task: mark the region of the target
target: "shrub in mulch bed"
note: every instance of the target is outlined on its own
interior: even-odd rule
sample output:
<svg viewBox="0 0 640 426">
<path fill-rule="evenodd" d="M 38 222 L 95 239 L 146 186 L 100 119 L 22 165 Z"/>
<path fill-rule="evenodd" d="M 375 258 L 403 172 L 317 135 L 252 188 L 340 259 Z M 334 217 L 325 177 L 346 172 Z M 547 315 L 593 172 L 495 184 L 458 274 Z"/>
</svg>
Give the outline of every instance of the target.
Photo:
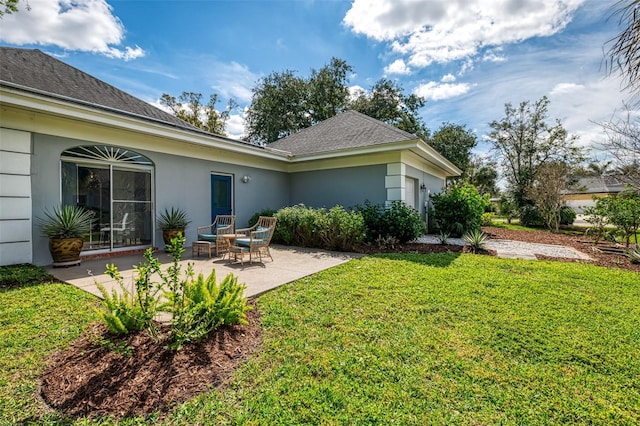
<svg viewBox="0 0 640 426">
<path fill-rule="evenodd" d="M 86 416 L 108 416 L 115 418 L 134 416 L 146 416 L 156 412 L 162 417 L 177 405 L 213 388 L 221 388 L 240 363 L 248 358 L 261 344 L 262 335 L 259 312 L 255 308 L 247 313 L 248 325 L 223 326 L 207 338 L 198 343 L 185 344 L 179 352 L 168 348 L 168 327 L 161 326 L 158 335 L 154 337 L 143 331 L 124 337 L 114 337 L 108 334 L 104 325 L 98 323 L 67 350 L 55 353 L 50 358 L 41 381 L 41 396 L 48 405 L 71 417 Z"/>
</svg>

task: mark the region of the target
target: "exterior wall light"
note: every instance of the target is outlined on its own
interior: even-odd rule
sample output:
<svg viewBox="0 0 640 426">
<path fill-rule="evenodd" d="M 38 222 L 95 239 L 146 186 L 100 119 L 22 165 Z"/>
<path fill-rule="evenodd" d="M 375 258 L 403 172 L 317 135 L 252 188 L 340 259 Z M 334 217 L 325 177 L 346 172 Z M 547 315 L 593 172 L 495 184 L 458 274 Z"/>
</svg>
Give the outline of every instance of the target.
<svg viewBox="0 0 640 426">
<path fill-rule="evenodd" d="M 241 179 L 242 183 L 249 183 L 251 179 L 252 178 L 248 175 L 244 175 Z"/>
<path fill-rule="evenodd" d="M 420 190 L 423 192 L 425 192 L 427 188 L 426 187 L 425 183 L 422 183 L 420 186 Z"/>
</svg>

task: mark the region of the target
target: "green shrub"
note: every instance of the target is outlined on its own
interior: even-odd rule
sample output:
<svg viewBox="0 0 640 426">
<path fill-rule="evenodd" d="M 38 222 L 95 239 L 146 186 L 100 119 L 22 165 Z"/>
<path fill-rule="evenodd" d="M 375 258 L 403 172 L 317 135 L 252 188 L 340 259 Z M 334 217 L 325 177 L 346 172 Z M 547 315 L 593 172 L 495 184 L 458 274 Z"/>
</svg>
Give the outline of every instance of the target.
<svg viewBox="0 0 640 426">
<path fill-rule="evenodd" d="M 271 217 L 275 216 L 277 212 L 277 210 L 269 209 L 264 209 L 262 210 L 257 212 L 252 216 L 251 217 L 248 222 L 248 227 L 252 227 L 253 226 L 257 223 L 260 216 L 264 216 Z"/>
<path fill-rule="evenodd" d="M 495 213 L 491 212 L 486 212 L 482 214 L 481 222 L 481 226 L 491 226 L 495 223 L 493 221 L 495 217 Z"/>
<path fill-rule="evenodd" d="M 327 212 L 323 211 L 318 219 L 322 221 L 320 228 L 320 236 L 323 243 L 323 247 L 331 250 L 346 251 L 352 250 L 364 241 L 365 232 L 364 221 L 361 214 L 357 212 L 348 212 L 341 206 L 335 206 Z"/>
<path fill-rule="evenodd" d="M 575 210 L 567 206 L 565 206 L 561 208 L 560 213 L 560 224 L 563 225 L 572 225 L 574 222 L 577 216 L 577 214 Z"/>
<path fill-rule="evenodd" d="M 540 227 L 545 226 L 545 221 L 542 215 L 537 207 L 533 205 L 526 205 L 521 208 L 519 213 L 520 221 L 520 225 L 528 227 Z"/>
<path fill-rule="evenodd" d="M 374 242 L 381 238 L 386 238 L 393 237 L 400 243 L 405 243 L 413 240 L 423 235 L 426 231 L 426 226 L 418 211 L 409 206 L 402 201 L 394 201 L 387 207 L 380 205 L 373 205 L 368 200 L 361 206 L 357 206 L 356 210 L 362 215 L 366 229 L 366 240 L 369 242 Z"/>
<path fill-rule="evenodd" d="M 171 292 L 167 294 L 169 311 L 174 314 L 172 325 L 172 339 L 171 348 L 180 349 L 186 342 L 199 341 L 223 325 L 247 324 L 246 312 L 251 309 L 243 295 L 245 286 L 237 282 L 237 278 L 232 274 L 228 275 L 217 285 L 215 270 L 206 278 L 200 273 L 196 278 L 190 277 L 183 281 L 182 289 L 183 295 Z M 174 317 L 176 313 L 180 313 L 178 318 Z"/>
<path fill-rule="evenodd" d="M 442 193 L 433 195 L 432 200 L 436 225 L 438 229 L 444 230 L 448 232 L 453 236 L 460 237 L 465 231 L 476 229 L 480 227 L 486 201 L 478 192 L 476 188 L 468 183 L 460 185 L 452 185 L 447 187 Z"/>
<path fill-rule="evenodd" d="M 328 211 L 322 208 L 316 209 L 299 204 L 294 206 L 286 207 L 277 212 L 278 224 L 273 238 L 275 242 L 296 246 L 322 248 L 331 250 L 350 251 L 363 242 L 365 233 L 364 221 L 360 212 L 347 212 L 342 206 L 336 206 Z"/>
<path fill-rule="evenodd" d="M 393 201 L 389 207 L 384 212 L 382 219 L 382 224 L 387 231 L 387 236 L 392 236 L 398 239 L 400 243 L 405 243 L 413 240 L 425 234 L 426 230 L 426 225 L 420 216 L 419 212 L 402 201 Z"/>
<path fill-rule="evenodd" d="M 274 236 L 274 241 L 289 245 L 305 247 L 322 247 L 322 242 L 320 237 L 320 233 L 322 222 L 320 209 L 319 211 L 301 204 L 283 208 L 276 213 L 278 224 Z"/>
<path fill-rule="evenodd" d="M 145 261 L 134 268 L 135 274 L 134 288 L 131 292 L 124 284 L 123 278 L 115 265 L 109 264 L 105 273 L 115 280 L 118 284 L 120 291 L 112 289 L 111 295 L 101 283 L 95 283 L 103 296 L 102 309 L 98 310 L 98 314 L 105 323 L 109 332 L 113 334 L 122 335 L 152 327 L 153 317 L 157 314 L 159 305 L 158 296 L 161 290 L 161 285 L 151 281 L 151 277 L 160 271 L 160 262 L 152 256 L 152 249 L 148 248 L 144 253 Z"/>
</svg>

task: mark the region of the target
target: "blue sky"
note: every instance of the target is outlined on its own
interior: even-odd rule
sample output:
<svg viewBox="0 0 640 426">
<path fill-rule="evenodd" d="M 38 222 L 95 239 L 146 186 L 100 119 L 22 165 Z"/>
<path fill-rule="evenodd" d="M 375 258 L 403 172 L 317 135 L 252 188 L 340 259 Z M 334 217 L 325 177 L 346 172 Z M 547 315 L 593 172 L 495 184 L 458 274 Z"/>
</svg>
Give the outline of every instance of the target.
<svg viewBox="0 0 640 426">
<path fill-rule="evenodd" d="M 0 45 L 39 49 L 155 105 L 163 92 L 176 96 L 185 91 L 201 92 L 206 98 L 215 91 L 222 97 L 218 107 L 223 109 L 231 96 L 243 107 L 250 103 L 251 91 L 258 79 L 276 71 L 293 70 L 304 76 L 328 63 L 332 57 L 342 58 L 355 68 L 349 82 L 351 86 L 369 89 L 381 76 L 398 81 L 407 93 L 416 93 L 428 99 L 420 114 L 433 132 L 445 121 L 462 124 L 476 132 L 481 142 L 476 152 L 486 154 L 489 145 L 482 142 L 490 121 L 504 117 L 504 104 L 550 97 L 550 118 L 559 118 L 571 133 L 580 136 L 580 145 L 591 146 L 603 137 L 597 122 L 608 120 L 629 96 L 616 76 L 607 76 L 604 67 L 604 44 L 619 32 L 617 19 L 611 16 L 613 3 L 599 0 L 378 0 L 333 1 L 329 0 L 229 1 L 217 0 L 179 1 L 29 0 L 30 11 L 22 0 L 19 13 L 4 16 L 0 22 Z M 242 108 L 237 109 L 228 124 L 227 132 L 234 137 L 243 136 Z"/>
</svg>

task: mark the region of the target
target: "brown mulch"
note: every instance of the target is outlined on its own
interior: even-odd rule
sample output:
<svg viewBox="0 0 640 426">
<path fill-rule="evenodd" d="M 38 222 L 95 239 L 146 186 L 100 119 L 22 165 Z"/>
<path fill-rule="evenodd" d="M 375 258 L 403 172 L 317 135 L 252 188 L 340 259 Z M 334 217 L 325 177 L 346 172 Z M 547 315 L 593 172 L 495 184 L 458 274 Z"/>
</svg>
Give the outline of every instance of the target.
<svg viewBox="0 0 640 426">
<path fill-rule="evenodd" d="M 536 254 L 537 258 L 543 260 L 550 260 L 583 263 L 588 263 L 606 267 L 623 269 L 638 272 L 640 272 L 640 264 L 633 264 L 628 257 L 620 254 L 610 254 L 601 252 L 596 248 L 611 245 L 610 243 L 599 243 L 597 246 L 593 244 L 592 240 L 582 234 L 573 234 L 554 233 L 544 230 L 511 230 L 495 227 L 483 227 L 483 231 L 488 234 L 493 239 L 500 239 L 521 241 L 534 243 L 558 245 L 571 247 L 591 257 L 594 261 L 587 261 L 578 259 L 556 258 Z"/>
<path fill-rule="evenodd" d="M 466 246 L 443 244 L 404 243 L 406 244 L 399 244 L 392 247 L 386 247 L 382 248 L 374 245 L 363 246 L 358 248 L 357 252 L 366 254 L 389 253 L 416 253 L 420 254 L 439 253 L 468 253 L 472 251 Z M 476 254 L 496 255 L 495 250 L 482 250 Z"/>
<path fill-rule="evenodd" d="M 108 335 L 105 325 L 97 323 L 68 349 L 54 354 L 50 358 L 41 382 L 41 396 L 48 405 L 71 417 L 84 416 L 110 416 L 117 418 L 132 416 L 145 416 L 159 411 L 161 417 L 175 406 L 213 388 L 221 388 L 234 370 L 260 346 L 262 337 L 259 314 L 255 308 L 247 313 L 248 325 L 225 326 L 208 338 L 198 343 L 187 344 L 179 351 L 167 349 L 167 327 L 161 328 L 158 336 L 154 338 L 144 331 L 120 338 Z"/>
</svg>

